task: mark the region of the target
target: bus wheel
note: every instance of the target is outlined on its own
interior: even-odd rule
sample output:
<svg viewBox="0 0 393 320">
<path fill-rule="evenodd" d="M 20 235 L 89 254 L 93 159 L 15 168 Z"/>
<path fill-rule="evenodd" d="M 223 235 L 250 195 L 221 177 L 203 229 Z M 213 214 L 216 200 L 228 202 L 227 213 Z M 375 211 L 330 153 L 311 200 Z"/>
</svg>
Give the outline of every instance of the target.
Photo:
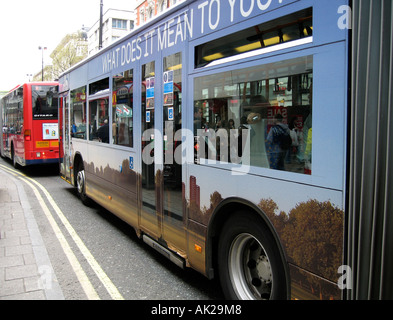
<svg viewBox="0 0 393 320">
<path fill-rule="evenodd" d="M 83 166 L 80 165 L 78 169 L 76 180 L 77 193 L 83 204 L 87 206 L 90 205 L 90 200 L 87 196 L 85 190 L 86 186 L 85 177 L 85 172 Z"/>
<path fill-rule="evenodd" d="M 13 166 L 16 169 L 18 169 L 18 164 L 16 158 L 14 148 L 12 144 L 11 151 L 11 155 Z"/>
<path fill-rule="evenodd" d="M 229 218 L 225 224 L 220 236 L 218 258 L 218 268 L 221 285 L 224 293 L 227 299 L 236 300 L 274 300 L 287 299 L 286 287 L 285 272 L 281 258 L 274 240 L 269 230 L 264 224 L 255 222 L 255 216 L 246 212 L 242 212 Z"/>
</svg>

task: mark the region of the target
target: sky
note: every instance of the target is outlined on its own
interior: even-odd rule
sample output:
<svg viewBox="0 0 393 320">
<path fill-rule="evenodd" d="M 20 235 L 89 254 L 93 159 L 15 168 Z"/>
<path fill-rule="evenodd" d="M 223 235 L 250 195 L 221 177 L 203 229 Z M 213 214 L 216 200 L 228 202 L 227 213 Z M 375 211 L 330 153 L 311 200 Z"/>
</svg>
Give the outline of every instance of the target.
<svg viewBox="0 0 393 320">
<path fill-rule="evenodd" d="M 66 34 L 80 30 L 83 26 L 90 27 L 99 20 L 100 6 L 100 0 L 16 0 L 12 1 L 0 0 L 0 91 L 8 91 L 16 86 L 29 80 L 28 74 L 37 74 L 42 68 L 42 51 L 38 50 L 39 46 L 48 48 L 44 53 L 44 65 L 50 62 L 50 55 Z M 136 0 L 103 0 L 104 11 L 115 6 L 120 9 L 125 5 L 135 8 Z"/>
</svg>

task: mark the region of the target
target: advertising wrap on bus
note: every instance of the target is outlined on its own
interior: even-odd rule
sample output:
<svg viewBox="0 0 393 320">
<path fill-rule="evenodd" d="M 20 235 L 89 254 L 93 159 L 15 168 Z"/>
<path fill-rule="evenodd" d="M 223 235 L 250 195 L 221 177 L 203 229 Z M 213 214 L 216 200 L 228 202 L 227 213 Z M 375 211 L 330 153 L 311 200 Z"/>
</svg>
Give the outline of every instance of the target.
<svg viewBox="0 0 393 320">
<path fill-rule="evenodd" d="M 218 0 L 213 0 L 209 1 L 199 1 L 188 9 L 179 13 L 162 24 L 144 31 L 141 35 L 132 37 L 131 39 L 101 55 L 97 60 L 97 64 L 101 63 L 101 67 L 102 73 L 110 72 L 115 69 L 140 60 L 142 58 L 146 58 L 163 50 L 171 48 L 183 42 L 199 38 L 204 35 L 209 34 L 217 30 L 223 29 L 244 18 L 252 18 L 260 14 L 274 10 L 295 1 L 283 0 L 270 0 L 266 1 L 258 0 L 247 1 L 239 0 L 230 0 L 226 1 Z"/>
<path fill-rule="evenodd" d="M 343 265 L 345 208 L 346 144 L 348 87 L 348 30 L 338 27 L 340 7 L 348 5 L 348 1 L 306 0 L 295 1 L 275 0 L 211 0 L 183 2 L 60 76 L 60 106 L 61 176 L 75 186 L 83 203 L 92 199 L 134 227 L 138 236 L 181 267 L 191 267 L 210 278 L 219 277 L 226 297 L 232 299 L 341 299 L 342 291 L 337 284 L 340 277 L 338 270 Z"/>
</svg>

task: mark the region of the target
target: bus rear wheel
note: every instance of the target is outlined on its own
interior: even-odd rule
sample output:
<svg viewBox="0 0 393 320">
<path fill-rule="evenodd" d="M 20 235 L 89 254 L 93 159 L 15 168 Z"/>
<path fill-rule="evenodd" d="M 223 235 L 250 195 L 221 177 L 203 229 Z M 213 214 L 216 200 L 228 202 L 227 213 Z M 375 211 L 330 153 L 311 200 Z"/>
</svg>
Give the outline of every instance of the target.
<svg viewBox="0 0 393 320">
<path fill-rule="evenodd" d="M 242 212 L 229 218 L 225 224 L 219 240 L 218 263 L 218 268 L 221 285 L 226 298 L 232 300 L 280 300 L 287 299 L 285 271 L 282 261 L 273 237 L 267 227 L 262 223 L 256 223 L 254 216 L 246 212 Z"/>
<path fill-rule="evenodd" d="M 14 168 L 17 169 L 18 169 L 19 166 L 17 161 L 15 153 L 14 147 L 12 144 L 11 151 L 11 158 L 13 165 Z"/>
</svg>

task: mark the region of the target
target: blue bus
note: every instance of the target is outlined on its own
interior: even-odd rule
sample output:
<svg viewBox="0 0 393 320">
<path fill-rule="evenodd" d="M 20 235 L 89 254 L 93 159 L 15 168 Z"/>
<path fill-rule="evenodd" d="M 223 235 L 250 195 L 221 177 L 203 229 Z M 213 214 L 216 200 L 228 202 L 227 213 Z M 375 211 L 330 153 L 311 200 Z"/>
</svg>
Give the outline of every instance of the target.
<svg viewBox="0 0 393 320">
<path fill-rule="evenodd" d="M 139 237 L 182 268 L 190 267 L 211 279 L 219 277 L 226 299 L 350 299 L 390 295 L 393 291 L 382 279 L 391 279 L 392 273 L 387 266 L 392 236 L 385 232 L 391 222 L 391 207 L 386 189 L 392 183 L 387 168 L 392 152 L 385 140 L 391 119 L 383 113 L 391 110 L 392 56 L 391 2 L 378 2 L 334 0 L 200 0 L 180 2 L 164 13 L 61 75 L 59 113 L 60 121 L 61 177 L 74 185 L 84 204 L 93 200 L 131 225 Z M 375 102 L 379 109 L 377 119 L 370 107 Z M 376 148 L 365 140 L 379 138 Z M 375 128 L 375 122 L 384 128 L 379 134 Z M 377 208 L 376 199 L 387 206 Z M 372 276 L 380 280 L 370 286 Z"/>
</svg>

